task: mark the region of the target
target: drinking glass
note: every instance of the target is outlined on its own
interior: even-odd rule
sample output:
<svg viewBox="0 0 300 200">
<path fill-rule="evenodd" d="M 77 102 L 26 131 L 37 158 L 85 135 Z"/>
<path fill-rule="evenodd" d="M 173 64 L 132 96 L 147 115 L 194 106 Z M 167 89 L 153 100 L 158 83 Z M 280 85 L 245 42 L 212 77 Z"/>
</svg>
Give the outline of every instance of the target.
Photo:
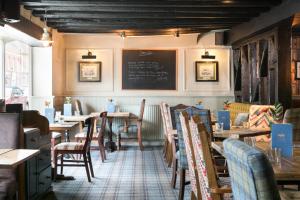
<svg viewBox="0 0 300 200">
<path fill-rule="evenodd" d="M 223 123 L 215 123 L 216 131 L 217 132 L 223 132 Z"/>
<path fill-rule="evenodd" d="M 74 112 L 75 116 L 79 116 L 80 114 L 80 112 L 78 111 L 76 111 Z"/>
<path fill-rule="evenodd" d="M 55 114 L 55 122 L 59 122 L 59 121 L 61 117 L 61 111 L 56 111 Z"/>
<path fill-rule="evenodd" d="M 273 149 L 274 151 L 274 158 L 275 164 L 281 166 L 281 149 L 279 148 L 275 148 Z"/>
</svg>

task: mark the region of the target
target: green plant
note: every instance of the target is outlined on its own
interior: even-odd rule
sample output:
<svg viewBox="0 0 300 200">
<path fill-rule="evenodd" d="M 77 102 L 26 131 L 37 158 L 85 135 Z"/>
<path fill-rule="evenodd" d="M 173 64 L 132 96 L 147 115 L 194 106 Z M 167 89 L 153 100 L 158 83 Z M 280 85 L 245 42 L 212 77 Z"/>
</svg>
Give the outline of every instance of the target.
<svg viewBox="0 0 300 200">
<path fill-rule="evenodd" d="M 72 102 L 72 98 L 70 97 L 65 97 L 65 99 L 64 103 L 67 104 L 71 104 Z"/>
<path fill-rule="evenodd" d="M 274 105 L 274 108 L 271 109 L 271 112 L 273 117 L 275 121 L 281 121 L 283 118 L 283 107 L 281 103 L 280 102 L 276 102 Z"/>
</svg>

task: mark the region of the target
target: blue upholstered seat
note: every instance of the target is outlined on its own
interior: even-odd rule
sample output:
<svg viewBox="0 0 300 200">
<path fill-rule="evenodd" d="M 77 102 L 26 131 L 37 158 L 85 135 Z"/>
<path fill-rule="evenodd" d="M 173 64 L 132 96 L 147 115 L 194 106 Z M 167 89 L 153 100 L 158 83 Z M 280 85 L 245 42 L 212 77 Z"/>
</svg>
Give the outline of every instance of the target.
<svg viewBox="0 0 300 200">
<path fill-rule="evenodd" d="M 180 121 L 179 116 L 180 112 L 185 111 L 189 114 L 190 117 L 196 115 L 200 116 L 201 119 L 203 123 L 204 123 L 208 133 L 212 134 L 212 128 L 210 116 L 210 111 L 206 109 L 199 109 L 195 107 L 189 107 L 185 109 L 179 109 L 175 110 L 175 114 L 176 126 L 178 138 L 179 155 L 178 158 L 179 168 L 184 169 L 188 169 L 188 165 L 187 158 L 182 130 Z"/>
<path fill-rule="evenodd" d="M 229 138 L 223 142 L 225 155 L 227 160 L 229 172 L 231 179 L 231 184 L 233 195 L 235 200 L 245 199 L 250 200 L 275 200 L 280 199 L 279 191 L 278 191 L 273 170 L 271 165 L 267 158 L 263 153 L 241 141 Z"/>
</svg>

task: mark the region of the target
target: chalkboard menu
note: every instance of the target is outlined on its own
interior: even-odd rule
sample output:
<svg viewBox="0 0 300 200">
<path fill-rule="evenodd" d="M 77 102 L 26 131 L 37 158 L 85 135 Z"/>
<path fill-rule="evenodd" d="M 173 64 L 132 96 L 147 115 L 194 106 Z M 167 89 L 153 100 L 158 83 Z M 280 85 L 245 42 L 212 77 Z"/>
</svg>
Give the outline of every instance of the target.
<svg viewBox="0 0 300 200">
<path fill-rule="evenodd" d="M 122 61 L 122 89 L 142 89 L 165 90 L 176 90 L 176 50 L 123 50 Z"/>
</svg>

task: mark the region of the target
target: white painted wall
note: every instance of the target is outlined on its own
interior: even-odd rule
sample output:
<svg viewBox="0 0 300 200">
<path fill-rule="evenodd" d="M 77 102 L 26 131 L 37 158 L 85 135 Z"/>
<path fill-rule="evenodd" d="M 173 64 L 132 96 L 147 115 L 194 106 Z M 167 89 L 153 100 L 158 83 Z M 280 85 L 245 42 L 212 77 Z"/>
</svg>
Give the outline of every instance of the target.
<svg viewBox="0 0 300 200">
<path fill-rule="evenodd" d="M 188 105 L 194 105 L 201 99 L 205 107 L 215 111 L 222 108 L 225 100 L 233 100 L 233 93 L 231 85 L 231 64 L 230 60 L 231 48 L 227 47 L 214 45 L 214 34 L 205 35 L 197 45 L 197 34 L 186 35 L 182 35 L 178 38 L 171 36 L 160 36 L 128 37 L 123 40 L 120 36 L 116 35 L 84 34 L 65 34 L 54 32 L 53 35 L 54 40 L 53 49 L 53 94 L 55 97 L 55 103 L 56 109 L 62 109 L 64 96 L 71 96 L 75 99 L 81 99 L 84 114 L 92 112 L 104 110 L 108 98 L 113 98 L 122 110 L 134 112 L 138 112 L 140 104 L 142 98 L 146 98 L 145 123 L 145 140 L 152 140 L 163 139 L 161 131 L 161 122 L 160 113 L 157 108 L 160 102 L 165 101 L 171 105 L 175 105 L 181 103 Z M 122 49 L 173 49 L 177 50 L 177 65 L 178 69 L 177 78 L 177 90 L 172 91 L 158 90 L 122 90 Z M 81 56 L 86 54 L 90 50 L 97 55 L 97 61 L 103 62 L 102 69 L 102 82 L 98 83 L 82 83 L 78 82 L 78 62 L 81 61 Z M 216 83 L 210 82 L 195 82 L 194 66 L 196 61 L 200 60 L 205 50 L 209 50 L 210 54 L 216 55 L 216 59 L 219 63 L 219 72 L 220 81 Z"/>
<path fill-rule="evenodd" d="M 4 41 L 0 39 L 0 98 L 4 98 Z"/>
<path fill-rule="evenodd" d="M 58 85 L 54 87 L 54 91 L 63 91 L 58 95 L 63 95 L 74 96 L 78 95 L 89 96 L 145 96 L 149 97 L 162 96 L 232 96 L 232 90 L 230 87 L 230 54 L 231 48 L 220 46 L 214 46 L 214 34 L 204 36 L 201 41 L 197 45 L 197 34 L 183 35 L 178 38 L 171 36 L 156 36 L 134 37 L 127 37 L 124 41 L 121 37 L 113 35 L 91 35 L 67 34 L 63 36 L 64 40 L 64 47 L 66 55 L 65 60 L 65 76 L 62 74 L 55 74 L 56 78 L 65 80 L 64 85 Z M 152 90 L 121 90 L 122 80 L 122 49 L 174 49 L 178 51 L 177 60 L 178 71 L 177 76 L 177 90 L 166 91 Z M 103 80 L 99 83 L 82 83 L 78 82 L 78 62 L 82 61 L 81 56 L 87 54 L 87 50 L 91 50 L 97 57 L 96 61 L 103 61 L 102 74 Z M 195 82 L 195 72 L 194 68 L 195 62 L 200 60 L 206 49 L 209 49 L 210 53 L 216 55 L 216 59 L 219 63 L 219 72 L 220 81 L 216 83 L 210 82 Z M 56 72 L 60 66 L 54 66 Z"/>
<path fill-rule="evenodd" d="M 44 113 L 45 103 L 43 102 L 48 101 L 49 101 L 53 104 L 52 89 L 53 91 L 52 84 L 53 80 L 52 73 L 52 47 L 33 47 L 32 50 L 32 81 L 33 85 L 32 90 L 32 95 L 29 99 L 29 105 L 30 109 L 37 110 L 38 110 L 42 113 Z"/>
<path fill-rule="evenodd" d="M 33 53 L 32 58 L 32 62 L 33 82 L 33 96 L 52 96 L 52 48 L 50 47 L 33 47 L 32 52 Z"/>
</svg>

